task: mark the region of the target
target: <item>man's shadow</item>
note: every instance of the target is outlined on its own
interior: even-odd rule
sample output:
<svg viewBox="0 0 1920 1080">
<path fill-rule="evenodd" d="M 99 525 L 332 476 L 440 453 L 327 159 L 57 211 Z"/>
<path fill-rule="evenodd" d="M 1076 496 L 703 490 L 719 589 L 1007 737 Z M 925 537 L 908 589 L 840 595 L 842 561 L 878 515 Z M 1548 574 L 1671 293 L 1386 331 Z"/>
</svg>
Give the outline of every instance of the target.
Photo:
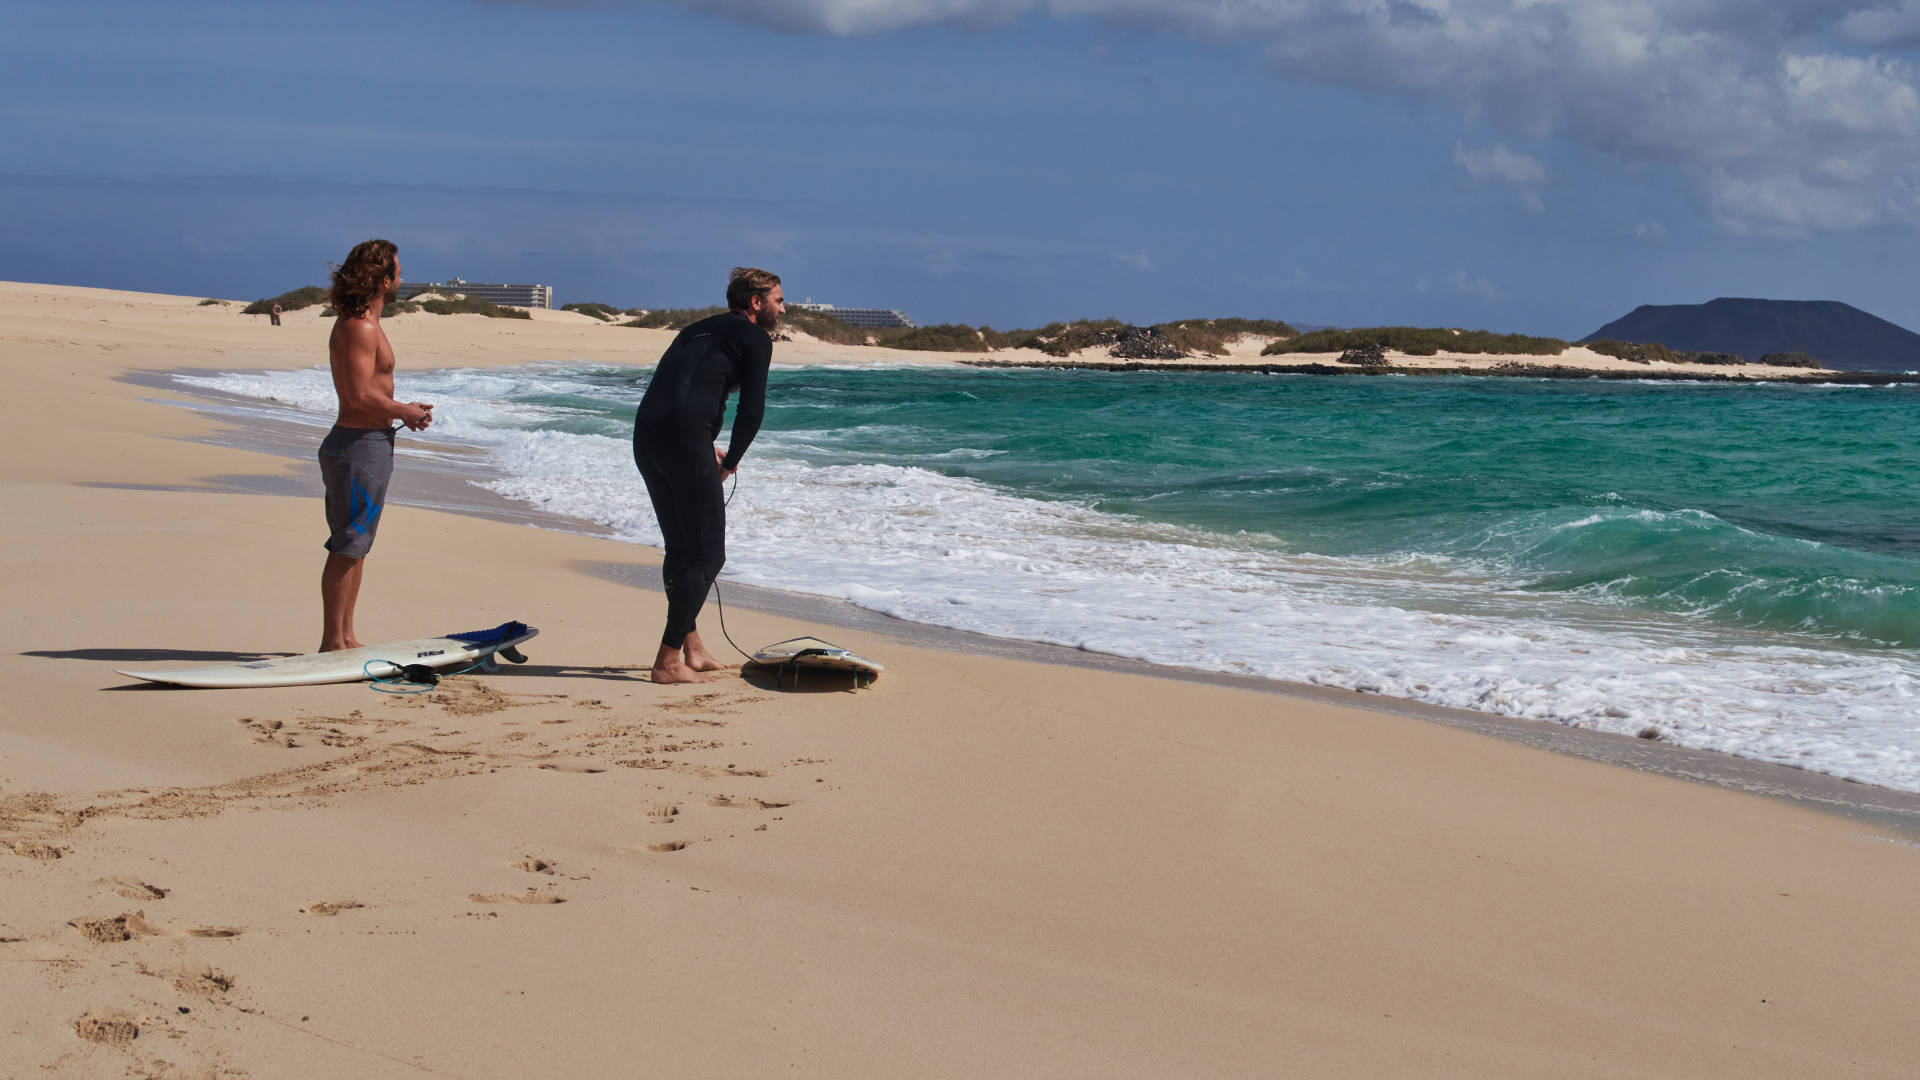
<svg viewBox="0 0 1920 1080">
<path fill-rule="evenodd" d="M 103 649 L 39 650 L 26 651 L 18 655 L 34 657 L 127 663 L 161 662 L 246 663 L 300 654 L 288 652 L 186 650 L 157 648 L 133 648 Z"/>
<path fill-rule="evenodd" d="M 740 677 L 749 684 L 759 689 L 790 693 L 832 693 L 853 692 L 872 685 L 872 679 L 858 679 L 854 672 L 822 668 L 788 668 L 782 665 L 769 665 L 749 662 L 740 668 Z"/>
</svg>

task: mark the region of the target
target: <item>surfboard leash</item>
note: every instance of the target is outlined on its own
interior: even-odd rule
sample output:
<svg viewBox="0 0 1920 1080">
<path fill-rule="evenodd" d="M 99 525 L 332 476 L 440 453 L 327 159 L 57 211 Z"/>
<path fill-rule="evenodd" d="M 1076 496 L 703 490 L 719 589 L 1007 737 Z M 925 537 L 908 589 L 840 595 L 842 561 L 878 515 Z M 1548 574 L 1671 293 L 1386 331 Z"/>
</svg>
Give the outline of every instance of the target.
<svg viewBox="0 0 1920 1080">
<path fill-rule="evenodd" d="M 393 694 L 416 694 L 433 691 L 440 679 L 466 674 L 482 667 L 482 662 L 478 661 L 461 670 L 443 673 L 423 665 L 401 665 L 389 660 L 374 658 L 363 664 L 363 673 L 368 677 L 370 688 L 378 692 Z M 373 664 L 385 664 L 396 669 L 400 675 L 374 676 L 370 670 Z M 411 688 L 397 688 L 404 685 Z"/>
<path fill-rule="evenodd" d="M 739 647 L 731 638 L 725 626 L 724 607 L 717 576 L 711 586 L 714 592 L 716 608 L 723 636 L 734 649 L 750 664 L 758 664 L 762 663 Z M 730 505 L 739 484 L 739 475 L 737 471 L 733 474 L 733 483 L 723 504 L 723 510 Z"/>
</svg>

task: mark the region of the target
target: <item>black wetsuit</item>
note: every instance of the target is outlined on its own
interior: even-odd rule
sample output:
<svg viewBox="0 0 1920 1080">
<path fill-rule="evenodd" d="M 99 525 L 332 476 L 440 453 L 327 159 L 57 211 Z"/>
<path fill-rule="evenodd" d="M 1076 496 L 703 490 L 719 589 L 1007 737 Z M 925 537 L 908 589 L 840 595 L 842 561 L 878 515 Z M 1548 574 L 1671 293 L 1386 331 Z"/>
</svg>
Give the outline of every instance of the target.
<svg viewBox="0 0 1920 1080">
<path fill-rule="evenodd" d="M 666 543 L 662 571 L 669 607 L 662 645 L 678 649 L 692 630 L 712 583 L 725 562 L 725 506 L 721 471 L 735 469 L 760 428 L 773 342 L 768 333 L 743 314 L 730 311 L 698 322 L 681 331 L 661 358 L 636 413 L 634 459 L 646 486 Z M 715 464 L 713 444 L 723 425 L 728 394 L 739 391 L 730 443 L 722 465 Z"/>
</svg>

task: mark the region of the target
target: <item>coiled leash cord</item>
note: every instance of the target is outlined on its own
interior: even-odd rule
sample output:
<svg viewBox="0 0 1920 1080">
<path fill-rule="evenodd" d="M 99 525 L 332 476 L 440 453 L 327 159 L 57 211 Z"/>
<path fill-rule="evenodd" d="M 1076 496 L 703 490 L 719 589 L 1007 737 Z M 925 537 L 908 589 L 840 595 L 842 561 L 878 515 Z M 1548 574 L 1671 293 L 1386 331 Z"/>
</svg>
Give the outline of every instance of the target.
<svg viewBox="0 0 1920 1080">
<path fill-rule="evenodd" d="M 444 674 L 424 665 L 401 665 L 389 660 L 374 658 L 363 664 L 363 672 L 370 681 L 370 688 L 378 692 L 393 694 L 414 694 L 430 692 L 441 678 L 465 674 L 483 667 L 483 661 L 477 661 L 465 668 Z M 374 676 L 370 669 L 376 663 L 385 664 L 398 669 L 400 675 Z"/>
</svg>

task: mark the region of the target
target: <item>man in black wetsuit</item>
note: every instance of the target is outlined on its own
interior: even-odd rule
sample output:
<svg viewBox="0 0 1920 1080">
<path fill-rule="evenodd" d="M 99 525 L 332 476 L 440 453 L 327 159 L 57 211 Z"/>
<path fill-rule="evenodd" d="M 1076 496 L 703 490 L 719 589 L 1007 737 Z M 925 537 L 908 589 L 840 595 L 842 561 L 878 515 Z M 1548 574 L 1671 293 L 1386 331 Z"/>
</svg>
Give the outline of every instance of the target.
<svg viewBox="0 0 1920 1080">
<path fill-rule="evenodd" d="M 774 330 L 785 306 L 779 277 L 764 270 L 738 267 L 732 270 L 727 291 L 729 311 L 683 329 L 660 359 L 636 415 L 633 453 L 664 537 L 663 577 L 668 604 L 666 625 L 650 676 L 655 683 L 711 682 L 704 673 L 725 668 L 706 650 L 695 627 L 697 615 L 725 559 L 725 501 L 722 482 L 734 473 L 761 425 Z M 729 446 L 724 452 L 713 444 L 723 424 L 727 397 L 739 390 Z"/>
</svg>

